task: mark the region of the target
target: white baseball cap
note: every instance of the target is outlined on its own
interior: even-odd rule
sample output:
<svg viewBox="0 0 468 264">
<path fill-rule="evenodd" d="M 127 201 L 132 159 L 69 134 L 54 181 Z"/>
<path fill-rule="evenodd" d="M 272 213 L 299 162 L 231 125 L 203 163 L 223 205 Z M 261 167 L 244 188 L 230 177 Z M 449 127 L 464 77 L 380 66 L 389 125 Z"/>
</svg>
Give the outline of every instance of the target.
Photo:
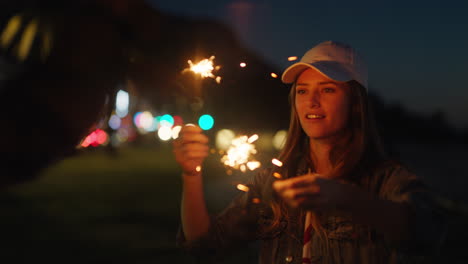
<svg viewBox="0 0 468 264">
<path fill-rule="evenodd" d="M 282 79 L 283 83 L 291 83 L 295 82 L 300 73 L 301 73 L 308 68 L 312 68 L 316 70 L 331 79 L 337 81 L 347 81 L 354 80 L 358 82 L 367 89 L 368 83 L 368 76 L 366 63 L 362 57 L 349 45 L 335 41 L 325 41 L 315 46 L 304 54 L 300 61 L 290 66 L 283 72 Z"/>
</svg>

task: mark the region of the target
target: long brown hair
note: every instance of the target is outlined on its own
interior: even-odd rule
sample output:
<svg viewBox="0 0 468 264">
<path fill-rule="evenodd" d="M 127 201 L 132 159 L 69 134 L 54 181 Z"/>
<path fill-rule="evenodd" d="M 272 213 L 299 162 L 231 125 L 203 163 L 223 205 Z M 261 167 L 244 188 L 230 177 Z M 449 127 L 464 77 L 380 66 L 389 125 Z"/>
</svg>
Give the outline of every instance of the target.
<svg viewBox="0 0 468 264">
<path fill-rule="evenodd" d="M 350 81 L 346 83 L 350 92 L 351 109 L 344 137 L 332 149 L 330 153 L 330 160 L 332 164 L 332 168 L 331 177 L 345 179 L 357 182 L 368 170 L 381 161 L 385 160 L 386 158 L 376 126 L 372 110 L 369 104 L 367 92 L 365 88 L 356 81 Z M 300 160 L 309 158 L 309 149 L 308 138 L 301 126 L 299 120 L 295 105 L 296 87 L 293 83 L 289 96 L 291 108 L 290 124 L 286 141 L 279 158 L 285 165 L 279 170 L 284 179 L 294 177 L 295 178 Z M 270 204 L 273 212 L 273 218 L 272 225 L 266 228 L 268 230 L 275 229 L 283 219 L 288 219 L 288 211 L 285 204 L 274 196 Z M 312 212 L 312 223 L 313 227 L 318 233 L 322 239 L 326 240 L 326 235 L 325 231 L 321 225 L 316 213 Z M 314 172 L 313 163 L 309 161 L 309 168 Z"/>
</svg>

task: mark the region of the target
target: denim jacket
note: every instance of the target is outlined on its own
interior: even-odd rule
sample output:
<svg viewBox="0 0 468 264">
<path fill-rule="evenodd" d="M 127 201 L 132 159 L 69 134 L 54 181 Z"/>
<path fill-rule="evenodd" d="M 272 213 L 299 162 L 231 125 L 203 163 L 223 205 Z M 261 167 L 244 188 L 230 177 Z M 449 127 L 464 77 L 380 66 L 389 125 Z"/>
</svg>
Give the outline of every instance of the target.
<svg viewBox="0 0 468 264">
<path fill-rule="evenodd" d="M 436 208 L 427 189 L 423 184 L 421 180 L 402 166 L 394 163 L 386 163 L 372 170 L 368 177 L 363 177 L 357 185 L 362 189 L 374 194 L 379 198 L 401 203 L 407 203 L 411 208 L 410 231 L 411 229 L 410 241 L 391 241 L 371 227 L 354 223 L 351 215 L 341 212 L 328 213 L 320 215 L 320 221 L 326 232 L 327 238 L 325 242 L 314 232 L 312 236 L 312 263 L 419 263 L 425 259 L 422 257 L 436 251 L 440 245 L 444 234 L 446 225 L 442 215 Z M 205 258 L 202 263 L 207 263 L 210 259 L 214 264 L 218 258 L 225 257 L 236 247 L 244 247 L 249 241 L 260 240 L 261 244 L 259 256 L 259 264 L 274 263 L 302 263 L 302 253 L 305 212 L 299 209 L 295 210 L 289 209 L 288 218 L 282 220 L 277 229 L 264 232 L 262 227 L 268 226 L 272 220 L 272 211 L 267 202 L 272 196 L 272 183 L 274 179 L 270 170 L 265 170 L 254 177 L 250 186 L 250 191 L 237 196 L 226 209 L 211 219 L 211 226 L 206 235 L 196 241 L 189 242 L 185 241 L 182 230 L 178 235 L 178 244 L 185 249 L 200 257 Z M 297 170 L 297 175 L 302 175 L 308 171 L 303 163 Z"/>
</svg>

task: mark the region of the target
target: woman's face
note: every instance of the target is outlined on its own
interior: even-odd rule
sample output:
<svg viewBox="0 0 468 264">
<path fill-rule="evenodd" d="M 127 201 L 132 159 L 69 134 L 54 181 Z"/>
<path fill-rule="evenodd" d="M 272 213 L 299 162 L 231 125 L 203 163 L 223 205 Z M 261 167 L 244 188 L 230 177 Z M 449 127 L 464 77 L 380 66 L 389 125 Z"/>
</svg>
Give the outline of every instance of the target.
<svg viewBox="0 0 468 264">
<path fill-rule="evenodd" d="M 309 68 L 300 74 L 296 82 L 295 101 L 295 105 L 299 120 L 302 128 L 309 138 L 317 140 L 324 139 L 330 139 L 344 130 L 348 123 L 350 108 L 349 89 L 346 83 L 335 81 L 323 75 L 317 71 Z"/>
</svg>

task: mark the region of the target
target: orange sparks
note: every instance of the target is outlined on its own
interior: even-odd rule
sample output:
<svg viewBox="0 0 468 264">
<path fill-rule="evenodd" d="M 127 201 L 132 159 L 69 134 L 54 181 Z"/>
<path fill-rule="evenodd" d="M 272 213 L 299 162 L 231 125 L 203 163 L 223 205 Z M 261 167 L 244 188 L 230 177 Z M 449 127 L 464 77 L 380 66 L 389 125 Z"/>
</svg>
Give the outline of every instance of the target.
<svg viewBox="0 0 468 264">
<path fill-rule="evenodd" d="M 271 75 L 270 73 L 271 77 L 276 78 L 279 76 L 275 73 L 271 73 Z"/>
<path fill-rule="evenodd" d="M 280 173 L 276 172 L 274 172 L 273 175 L 275 178 L 281 179 L 282 177 Z"/>
<path fill-rule="evenodd" d="M 257 134 L 256 134 L 252 135 L 252 136 L 248 138 L 248 143 L 250 143 L 250 144 L 256 141 L 259 137 Z"/>
<path fill-rule="evenodd" d="M 275 158 L 273 159 L 272 160 L 272 164 L 277 165 L 275 166 L 282 167 L 283 165 L 283 163 L 277 159 Z"/>
<path fill-rule="evenodd" d="M 242 191 L 247 192 L 249 191 L 249 187 L 245 185 L 241 184 L 238 184 L 237 186 L 237 190 L 238 189 Z"/>
<path fill-rule="evenodd" d="M 260 199 L 258 198 L 253 198 L 252 201 L 253 203 L 258 204 L 260 203 Z"/>
<path fill-rule="evenodd" d="M 246 165 L 242 164 L 241 166 L 240 164 L 240 170 L 243 172 L 245 172 L 247 168 Z"/>
<path fill-rule="evenodd" d="M 294 61 L 298 59 L 298 57 L 296 56 L 290 56 L 289 58 L 288 56 L 288 61 Z"/>
<path fill-rule="evenodd" d="M 247 163 L 247 167 L 252 171 L 260 167 L 261 165 L 261 163 L 257 161 L 252 161 Z"/>
</svg>

